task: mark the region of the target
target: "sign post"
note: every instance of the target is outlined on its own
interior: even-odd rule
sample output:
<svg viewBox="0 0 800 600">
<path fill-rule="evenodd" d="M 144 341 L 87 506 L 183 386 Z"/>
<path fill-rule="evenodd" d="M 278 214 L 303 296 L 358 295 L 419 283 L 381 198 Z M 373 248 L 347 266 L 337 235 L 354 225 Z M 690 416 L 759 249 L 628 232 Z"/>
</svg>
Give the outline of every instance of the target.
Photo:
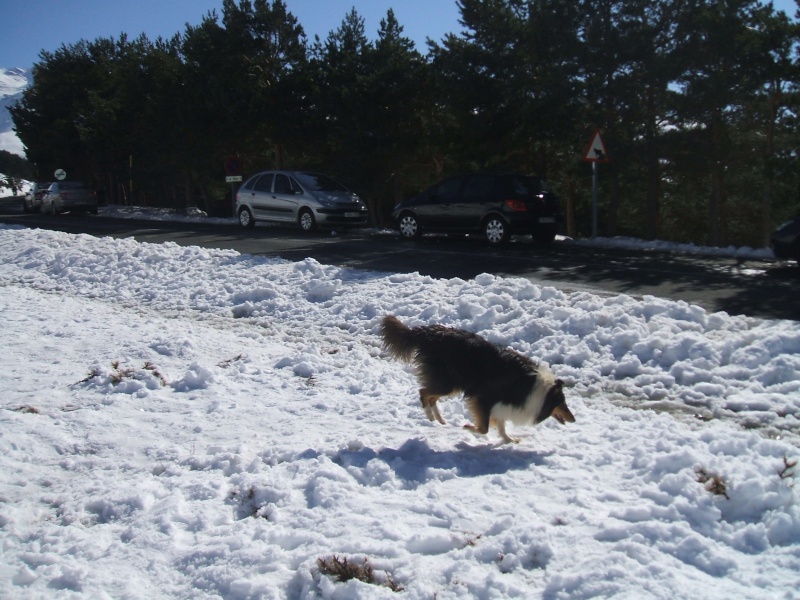
<svg viewBox="0 0 800 600">
<path fill-rule="evenodd" d="M 224 164 L 224 168 L 226 175 L 226 183 L 231 183 L 232 215 L 236 218 L 236 183 L 242 182 L 242 174 L 241 176 L 242 165 L 241 160 L 237 157 L 232 156 L 225 159 Z"/>
<path fill-rule="evenodd" d="M 598 128 L 594 133 L 586 150 L 583 157 L 583 161 L 592 163 L 593 178 L 592 189 L 592 239 L 597 238 L 598 232 L 598 163 L 609 163 L 610 159 Z"/>
</svg>

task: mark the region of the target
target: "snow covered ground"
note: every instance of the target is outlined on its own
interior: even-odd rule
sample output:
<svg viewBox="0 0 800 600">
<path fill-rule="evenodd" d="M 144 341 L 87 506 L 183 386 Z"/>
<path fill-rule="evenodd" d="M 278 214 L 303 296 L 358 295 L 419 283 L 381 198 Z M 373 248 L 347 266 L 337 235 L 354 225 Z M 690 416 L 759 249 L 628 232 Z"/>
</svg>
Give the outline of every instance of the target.
<svg viewBox="0 0 800 600">
<path fill-rule="evenodd" d="M 800 441 L 800 323 L 736 317 L 658 298 L 602 297 L 486 275 L 466 280 L 347 270 L 307 260 L 296 263 L 235 253 L 0 226 L 0 393 L 0 598 L 427 598 L 800 598 L 800 505 L 796 483 Z M 412 325 L 438 323 L 466 328 L 547 363 L 568 385 L 567 398 L 577 423 L 510 428 L 522 443 L 500 446 L 497 435 L 478 439 L 462 429 L 469 417 L 459 399 L 439 403 L 448 425 L 428 422 L 419 404 L 412 370 L 384 355 L 378 335 L 379 318 L 391 312 Z M 339 582 L 326 573 L 334 558 L 373 568 L 373 582 Z"/>
</svg>

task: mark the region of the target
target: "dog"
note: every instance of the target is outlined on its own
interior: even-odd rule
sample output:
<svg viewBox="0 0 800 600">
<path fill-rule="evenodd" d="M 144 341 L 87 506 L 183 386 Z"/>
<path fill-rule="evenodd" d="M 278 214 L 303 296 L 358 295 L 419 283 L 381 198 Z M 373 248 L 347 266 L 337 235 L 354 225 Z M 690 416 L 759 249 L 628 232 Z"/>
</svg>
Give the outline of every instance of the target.
<svg viewBox="0 0 800 600">
<path fill-rule="evenodd" d="M 575 422 L 575 418 L 567 406 L 563 390 L 564 383 L 553 374 L 546 365 L 538 365 L 527 357 L 511 349 L 498 347 L 479 336 L 464 330 L 438 325 L 409 328 L 393 315 L 382 318 L 381 333 L 385 349 L 392 357 L 415 365 L 420 386 L 420 400 L 428 418 L 445 424 L 436 404 L 439 399 L 462 392 L 475 423 L 464 427 L 475 433 L 487 435 L 490 425 L 495 425 L 499 434 L 506 443 L 520 442 L 506 433 L 505 423 L 509 421 L 518 425 L 537 424 L 552 416 L 562 424 Z"/>
</svg>

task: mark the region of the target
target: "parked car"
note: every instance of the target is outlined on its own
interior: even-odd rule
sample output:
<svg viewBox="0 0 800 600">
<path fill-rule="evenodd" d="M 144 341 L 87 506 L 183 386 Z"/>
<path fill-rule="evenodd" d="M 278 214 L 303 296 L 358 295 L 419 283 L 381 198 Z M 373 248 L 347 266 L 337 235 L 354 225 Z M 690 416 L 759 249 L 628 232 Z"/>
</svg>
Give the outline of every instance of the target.
<svg viewBox="0 0 800 600">
<path fill-rule="evenodd" d="M 771 235 L 770 243 L 776 257 L 780 259 L 792 259 L 800 263 L 800 213 L 795 218 L 782 224 Z"/>
<path fill-rule="evenodd" d="M 97 194 L 82 183 L 74 181 L 59 181 L 51 184 L 49 188 L 43 196 L 40 209 L 42 213 L 56 215 L 63 212 L 72 211 L 97 214 L 98 210 Z"/>
<path fill-rule="evenodd" d="M 449 178 L 397 205 L 393 210 L 392 217 L 396 228 L 404 238 L 417 238 L 424 232 L 468 233 L 473 232 L 482 233 L 490 244 L 506 243 L 512 234 L 529 234 L 538 243 L 549 243 L 553 241 L 561 225 L 561 213 L 559 201 L 541 178 L 516 174 L 467 174 Z"/>
<path fill-rule="evenodd" d="M 303 231 L 310 232 L 318 227 L 363 226 L 368 223 L 369 211 L 364 201 L 342 184 L 323 174 L 303 171 L 264 171 L 251 176 L 236 193 L 236 213 L 242 226 L 251 227 L 258 221 L 297 223 Z"/>
<path fill-rule="evenodd" d="M 34 182 L 29 190 L 23 198 L 23 208 L 24 212 L 39 212 L 42 202 L 42 198 L 51 184 L 51 182 Z"/>
</svg>

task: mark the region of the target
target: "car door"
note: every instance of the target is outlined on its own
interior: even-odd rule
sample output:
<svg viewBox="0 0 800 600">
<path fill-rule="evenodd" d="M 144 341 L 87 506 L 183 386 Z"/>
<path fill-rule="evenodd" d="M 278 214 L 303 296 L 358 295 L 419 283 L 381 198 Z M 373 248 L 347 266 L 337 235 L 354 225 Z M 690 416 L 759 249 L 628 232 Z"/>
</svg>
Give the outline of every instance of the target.
<svg viewBox="0 0 800 600">
<path fill-rule="evenodd" d="M 298 195 L 302 192 L 287 174 L 281 173 L 276 173 L 273 192 L 270 205 L 274 220 L 287 221 L 295 221 L 298 217 Z"/>
<path fill-rule="evenodd" d="M 453 205 L 458 202 L 460 189 L 463 181 L 463 177 L 457 176 L 446 180 L 430 188 L 425 194 L 424 203 L 418 206 L 417 212 L 421 227 L 439 230 L 448 230 L 456 228 L 453 219 Z"/>
<path fill-rule="evenodd" d="M 451 227 L 461 231 L 467 231 L 479 229 L 482 223 L 483 217 L 487 212 L 490 206 L 494 201 L 494 191 L 496 176 L 477 174 L 466 177 L 457 198 L 451 205 L 450 211 Z"/>
<path fill-rule="evenodd" d="M 255 219 L 268 219 L 270 214 L 269 205 L 272 193 L 272 188 L 274 177 L 274 173 L 264 173 L 257 179 L 253 183 L 248 192 L 249 197 L 248 199 Z"/>
</svg>

